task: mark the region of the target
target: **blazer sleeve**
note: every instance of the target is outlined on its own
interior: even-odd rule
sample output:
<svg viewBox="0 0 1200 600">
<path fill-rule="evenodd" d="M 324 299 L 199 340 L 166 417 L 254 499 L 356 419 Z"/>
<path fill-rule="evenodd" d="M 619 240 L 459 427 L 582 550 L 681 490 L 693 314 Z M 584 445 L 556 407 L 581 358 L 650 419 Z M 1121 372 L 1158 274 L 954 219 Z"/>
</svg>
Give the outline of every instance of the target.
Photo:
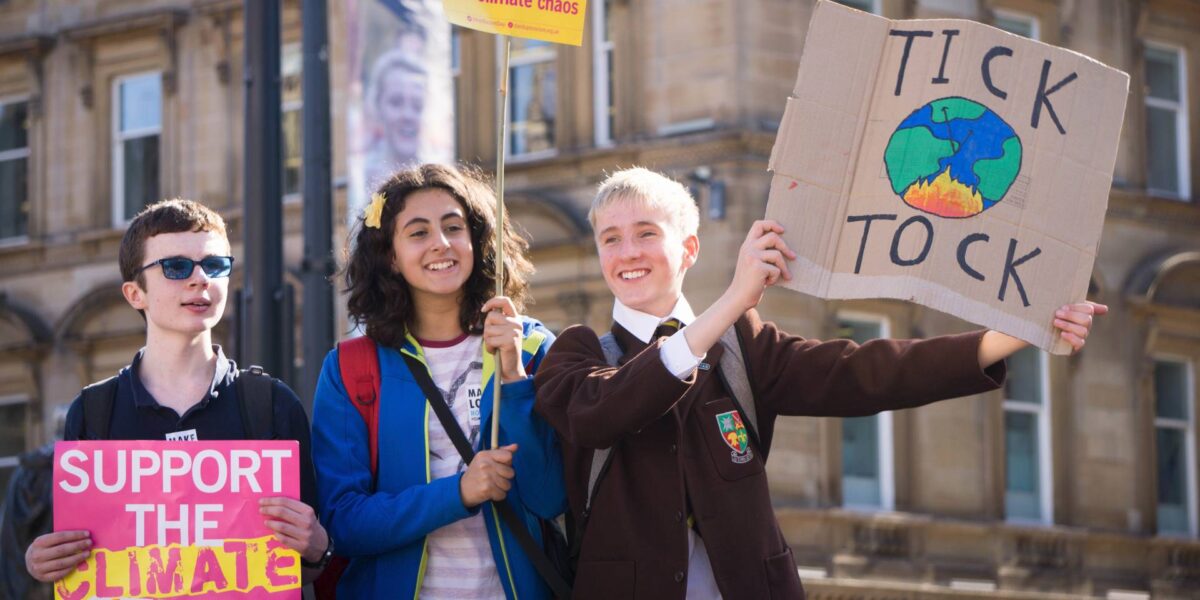
<svg viewBox="0 0 1200 600">
<path fill-rule="evenodd" d="M 666 413 L 683 397 L 695 380 L 695 375 L 682 381 L 666 369 L 660 357 L 661 340 L 656 340 L 618 368 L 607 365 L 597 334 L 585 326 L 573 326 L 564 331 L 548 354 L 535 379 L 537 389 L 536 408 L 569 444 L 585 448 L 609 448 L 622 437 L 639 431 Z"/>
<path fill-rule="evenodd" d="M 502 394 L 500 427 L 502 442 L 517 443 L 519 447 L 514 457 L 515 485 L 522 503 L 532 512 L 542 518 L 552 518 L 566 511 L 566 501 L 561 450 L 554 429 L 535 410 L 535 389 L 532 376 L 540 368 L 555 336 L 539 322 L 528 320 L 526 324 L 526 336 L 535 333 L 545 337 L 528 362 L 531 377 L 502 385 Z"/>
<path fill-rule="evenodd" d="M 1003 383 L 1007 371 L 1003 360 L 983 370 L 978 365 L 978 350 L 984 331 L 918 340 L 872 340 L 861 345 L 849 340 L 819 341 L 786 334 L 772 323 L 761 321 L 756 311 L 751 310 L 740 325 L 743 329 L 748 370 L 757 401 L 775 414 L 792 415 L 854 417 L 919 406 L 945 399 L 970 395 L 995 389 Z"/>
<path fill-rule="evenodd" d="M 314 401 L 312 447 L 317 483 L 321 520 L 334 540 L 339 554 L 349 557 L 380 554 L 414 542 L 436 529 L 477 512 L 464 507 L 459 490 L 460 475 L 442 478 L 395 493 L 373 491 L 366 424 L 347 396 L 338 367 L 337 350 L 327 354 L 319 379 Z"/>
</svg>

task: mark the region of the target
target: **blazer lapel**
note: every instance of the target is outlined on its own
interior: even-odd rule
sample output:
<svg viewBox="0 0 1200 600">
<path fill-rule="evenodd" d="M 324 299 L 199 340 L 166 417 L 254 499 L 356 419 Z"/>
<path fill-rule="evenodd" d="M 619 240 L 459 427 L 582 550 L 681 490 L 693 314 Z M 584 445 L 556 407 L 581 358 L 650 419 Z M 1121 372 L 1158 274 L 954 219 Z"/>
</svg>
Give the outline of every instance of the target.
<svg viewBox="0 0 1200 600">
<path fill-rule="evenodd" d="M 622 365 L 644 350 L 649 345 L 643 342 L 619 324 L 614 322 L 611 332 L 623 351 L 623 355 L 618 362 L 618 366 Z"/>
</svg>

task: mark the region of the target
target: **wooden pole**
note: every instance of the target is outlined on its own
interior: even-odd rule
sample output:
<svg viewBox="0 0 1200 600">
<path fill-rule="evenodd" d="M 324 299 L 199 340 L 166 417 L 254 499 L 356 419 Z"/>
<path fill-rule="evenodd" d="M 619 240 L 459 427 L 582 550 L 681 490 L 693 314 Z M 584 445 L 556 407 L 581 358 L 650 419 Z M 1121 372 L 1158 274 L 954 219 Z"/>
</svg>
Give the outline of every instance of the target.
<svg viewBox="0 0 1200 600">
<path fill-rule="evenodd" d="M 499 82 L 497 102 L 497 119 L 498 123 L 496 181 L 496 214 L 495 235 L 496 241 L 495 296 L 503 296 L 505 292 L 504 233 L 505 206 L 504 197 L 504 168 L 507 143 L 507 101 L 509 78 L 509 68 L 511 48 L 511 37 L 501 36 L 503 40 L 503 59 Z M 493 380 L 494 397 L 491 427 L 491 448 L 499 447 L 499 426 L 501 402 L 502 370 L 500 351 L 495 351 L 494 355 L 495 373 Z"/>
</svg>

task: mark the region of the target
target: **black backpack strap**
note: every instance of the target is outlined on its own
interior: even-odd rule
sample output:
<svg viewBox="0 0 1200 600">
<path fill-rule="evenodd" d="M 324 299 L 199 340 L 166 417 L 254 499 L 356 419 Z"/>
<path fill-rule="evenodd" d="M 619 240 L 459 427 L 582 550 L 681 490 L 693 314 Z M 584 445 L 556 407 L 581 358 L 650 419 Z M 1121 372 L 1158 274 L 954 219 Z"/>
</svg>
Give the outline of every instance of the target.
<svg viewBox="0 0 1200 600">
<path fill-rule="evenodd" d="M 612 448 L 594 449 L 589 474 L 589 481 L 585 506 L 573 530 L 573 534 L 570 539 L 568 554 L 572 560 L 577 560 L 581 552 L 583 535 L 591 514 L 592 508 L 599 482 L 604 478 L 610 468 L 613 458 Z"/>
<path fill-rule="evenodd" d="M 571 537 L 569 547 L 569 556 L 576 561 L 581 553 L 583 533 L 590 518 L 593 503 L 600 482 L 608 472 L 613 458 L 613 447 L 594 449 L 591 462 L 585 505 Z M 624 352 L 613 334 L 609 331 L 599 338 L 606 361 L 610 366 L 617 367 Z"/>
<path fill-rule="evenodd" d="M 81 394 L 84 424 L 82 439 L 101 440 L 109 439 L 111 417 L 116 396 L 118 380 L 117 375 L 92 384 L 82 389 Z"/>
<path fill-rule="evenodd" d="M 583 512 L 580 519 L 579 535 L 575 536 L 576 540 L 571 542 L 572 549 L 578 544 L 578 539 L 583 538 L 583 527 L 588 523 L 588 515 L 592 514 L 592 501 L 596 495 L 596 486 L 600 486 L 600 481 L 608 471 L 608 464 L 612 464 L 612 448 L 597 448 L 592 453 L 592 467 L 588 471 L 588 497 L 584 499 Z M 616 367 L 625 352 L 611 331 L 600 337 L 600 347 L 604 352 L 604 359 L 608 366 Z M 571 557 L 577 556 L 577 552 L 572 552 Z"/>
<path fill-rule="evenodd" d="M 582 528 L 586 523 L 598 484 L 609 468 L 613 448 L 594 449 L 590 470 L 585 507 L 579 525 L 581 534 Z M 613 334 L 609 332 L 600 337 L 600 343 L 607 363 L 611 366 L 618 367 L 619 360 L 623 355 L 623 351 Z M 578 534 L 575 539 L 582 538 Z M 571 555 L 576 556 L 577 552 Z"/>
<path fill-rule="evenodd" d="M 558 598 L 571 598 L 571 588 L 545 554 L 543 549 L 532 536 L 509 502 L 507 500 L 492 503 L 500 517 L 505 523 L 541 577 Z M 474 451 L 442 395 L 435 385 L 424 364 L 410 355 L 401 353 L 410 371 L 418 383 L 446 432 L 465 462 L 469 465 L 475 455 Z M 492 418 L 498 418 L 494 412 Z"/>
<path fill-rule="evenodd" d="M 591 507 L 599 483 L 607 472 L 612 460 L 612 448 L 594 449 L 589 474 L 589 478 L 585 506 L 577 530 L 577 534 L 572 541 L 572 557 L 577 556 L 583 529 L 590 515 Z M 599 338 L 606 362 L 611 366 L 616 367 L 624 352 L 613 335 L 610 331 Z"/>
<path fill-rule="evenodd" d="M 252 365 L 248 368 L 240 371 L 236 382 L 238 402 L 244 430 L 248 439 L 261 440 L 274 439 L 273 380 L 260 366 Z"/>
</svg>

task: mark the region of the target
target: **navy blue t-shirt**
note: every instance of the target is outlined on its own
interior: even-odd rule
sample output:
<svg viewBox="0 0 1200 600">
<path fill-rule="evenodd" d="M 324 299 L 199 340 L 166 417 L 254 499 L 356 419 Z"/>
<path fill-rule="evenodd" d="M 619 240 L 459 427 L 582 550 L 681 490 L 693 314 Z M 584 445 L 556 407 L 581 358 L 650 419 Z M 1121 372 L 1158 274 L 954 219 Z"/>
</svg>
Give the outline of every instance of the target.
<svg viewBox="0 0 1200 600">
<path fill-rule="evenodd" d="M 235 382 L 240 373 L 235 362 L 226 358 L 219 346 L 214 346 L 218 361 L 213 380 L 204 398 L 181 416 L 173 409 L 160 405 L 146 389 L 139 376 L 139 369 L 145 348 L 139 351 L 131 363 L 119 372 L 107 440 L 162 440 L 179 438 L 205 440 L 237 440 L 246 438 Z M 275 440 L 298 440 L 300 453 L 301 499 L 316 511 L 318 507 L 313 464 L 311 458 L 310 430 L 307 416 L 296 394 L 280 380 L 273 378 L 273 418 L 272 429 Z M 69 408 L 65 425 L 64 439 L 68 441 L 96 439 L 95 433 L 86 432 L 81 397 L 76 397 Z"/>
</svg>

